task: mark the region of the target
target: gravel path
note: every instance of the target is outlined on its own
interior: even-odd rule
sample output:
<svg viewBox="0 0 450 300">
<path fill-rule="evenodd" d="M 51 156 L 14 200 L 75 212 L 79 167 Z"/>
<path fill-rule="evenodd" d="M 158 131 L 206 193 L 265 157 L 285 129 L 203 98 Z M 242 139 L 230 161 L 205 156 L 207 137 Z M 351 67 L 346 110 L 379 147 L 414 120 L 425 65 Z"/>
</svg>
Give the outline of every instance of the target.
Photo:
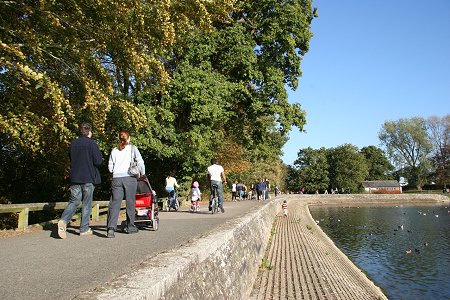
<svg viewBox="0 0 450 300">
<path fill-rule="evenodd" d="M 272 235 L 254 285 L 253 291 L 251 295 L 251 299 L 383 299 L 387 299 L 380 289 L 373 284 L 334 244 L 321 230 L 316 224 L 309 213 L 306 201 L 294 200 L 289 202 L 289 214 L 287 218 L 281 214 L 277 216 L 272 229 Z"/>
</svg>

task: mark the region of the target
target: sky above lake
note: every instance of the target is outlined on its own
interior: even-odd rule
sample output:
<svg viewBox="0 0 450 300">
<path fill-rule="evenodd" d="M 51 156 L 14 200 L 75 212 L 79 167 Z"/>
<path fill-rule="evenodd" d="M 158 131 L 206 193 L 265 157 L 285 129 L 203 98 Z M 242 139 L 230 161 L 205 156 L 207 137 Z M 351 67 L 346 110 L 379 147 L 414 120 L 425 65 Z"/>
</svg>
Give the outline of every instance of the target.
<svg viewBox="0 0 450 300">
<path fill-rule="evenodd" d="M 314 19 L 312 25 L 313 38 L 310 42 L 310 47 L 301 64 L 303 74 L 299 81 L 299 86 L 296 91 L 289 91 L 289 102 L 300 103 L 306 114 L 307 123 L 304 127 L 305 132 L 301 132 L 295 127 L 290 133 L 290 139 L 283 149 L 284 154 L 282 158 L 285 163 L 291 165 L 297 157 L 298 150 L 309 147 L 316 149 L 322 147 L 331 148 L 350 143 L 360 148 L 371 145 L 381 147 L 378 135 L 385 121 L 394 121 L 402 118 L 440 116 L 450 115 L 450 0 L 432 0 L 428 1 L 408 0 L 315 0 L 312 5 L 318 8 L 319 17 Z"/>
</svg>

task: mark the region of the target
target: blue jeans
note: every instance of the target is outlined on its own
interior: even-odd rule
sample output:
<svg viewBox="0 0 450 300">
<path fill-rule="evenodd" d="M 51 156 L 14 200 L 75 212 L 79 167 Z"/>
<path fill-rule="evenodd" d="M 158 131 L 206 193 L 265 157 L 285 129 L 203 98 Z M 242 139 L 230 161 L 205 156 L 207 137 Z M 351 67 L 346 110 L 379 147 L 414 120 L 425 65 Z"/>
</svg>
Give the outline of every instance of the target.
<svg viewBox="0 0 450 300">
<path fill-rule="evenodd" d="M 169 198 L 170 197 L 170 193 L 173 192 L 173 198 L 176 198 L 176 189 L 175 191 L 174 187 L 166 187 L 165 189 L 167 193 L 167 197 Z"/>
<path fill-rule="evenodd" d="M 62 215 L 61 218 L 66 224 L 69 224 L 78 207 L 81 202 L 82 204 L 82 213 L 80 227 L 80 233 L 85 232 L 89 230 L 89 224 L 92 208 L 93 194 L 95 187 L 92 183 L 87 183 L 83 184 L 75 184 L 70 186 L 70 195 L 69 202 Z"/>
<path fill-rule="evenodd" d="M 223 205 L 223 199 L 224 201 L 223 194 L 223 188 L 222 181 L 217 181 L 211 180 L 210 184 L 210 188 L 211 196 L 213 193 L 213 184 L 215 184 L 219 187 L 217 189 L 218 191 L 218 205 L 221 206 Z"/>
</svg>

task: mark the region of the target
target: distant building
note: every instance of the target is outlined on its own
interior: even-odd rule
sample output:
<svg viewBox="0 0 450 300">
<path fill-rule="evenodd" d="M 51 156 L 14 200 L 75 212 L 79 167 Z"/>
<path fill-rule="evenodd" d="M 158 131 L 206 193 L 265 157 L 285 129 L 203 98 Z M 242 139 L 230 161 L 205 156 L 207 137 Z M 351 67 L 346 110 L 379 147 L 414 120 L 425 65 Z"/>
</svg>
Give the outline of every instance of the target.
<svg viewBox="0 0 450 300">
<path fill-rule="evenodd" d="M 400 184 L 398 181 L 394 180 L 381 180 L 379 181 L 363 181 L 362 184 L 366 193 L 390 194 L 398 194 L 402 193 L 402 189 Z"/>
</svg>

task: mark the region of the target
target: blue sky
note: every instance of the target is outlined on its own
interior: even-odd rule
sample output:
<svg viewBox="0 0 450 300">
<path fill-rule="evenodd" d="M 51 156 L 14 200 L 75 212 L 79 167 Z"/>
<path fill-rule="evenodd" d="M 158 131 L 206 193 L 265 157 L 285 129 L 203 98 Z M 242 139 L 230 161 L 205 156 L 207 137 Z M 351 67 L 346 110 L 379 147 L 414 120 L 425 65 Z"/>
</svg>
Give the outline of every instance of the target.
<svg viewBox="0 0 450 300">
<path fill-rule="evenodd" d="M 292 164 L 297 157 L 298 150 L 309 147 L 316 149 L 321 147 L 330 148 L 349 143 L 360 148 L 371 145 L 380 147 L 378 136 L 384 122 L 397 120 L 401 118 L 443 116 L 450 113 L 450 0 L 433 0 L 427 1 L 409 0 L 315 0 L 312 5 L 318 8 L 319 17 L 313 20 L 311 29 L 315 36 L 311 39 L 309 52 L 305 55 L 301 67 L 303 73 L 296 91 L 289 91 L 289 102 L 299 103 L 306 112 L 307 123 L 304 128 L 306 132 L 300 133 L 295 127 L 290 133 L 290 138 L 283 149 L 284 155 L 282 159 L 287 164 Z"/>
</svg>

